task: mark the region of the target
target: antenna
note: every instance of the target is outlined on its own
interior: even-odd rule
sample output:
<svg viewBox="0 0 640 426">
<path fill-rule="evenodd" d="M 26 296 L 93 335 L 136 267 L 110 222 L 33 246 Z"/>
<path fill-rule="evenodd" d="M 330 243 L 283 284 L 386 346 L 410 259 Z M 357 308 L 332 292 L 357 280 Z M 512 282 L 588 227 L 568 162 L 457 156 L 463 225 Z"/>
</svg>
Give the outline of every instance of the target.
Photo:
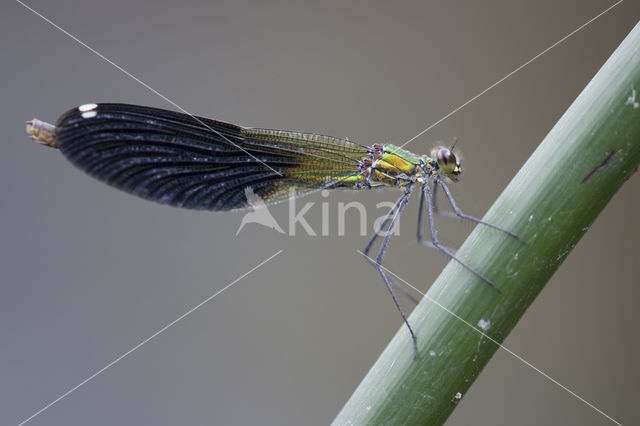
<svg viewBox="0 0 640 426">
<path fill-rule="evenodd" d="M 458 137 L 456 135 L 453 139 L 453 142 L 450 148 L 450 149 L 452 152 L 454 148 L 458 141 Z"/>
</svg>

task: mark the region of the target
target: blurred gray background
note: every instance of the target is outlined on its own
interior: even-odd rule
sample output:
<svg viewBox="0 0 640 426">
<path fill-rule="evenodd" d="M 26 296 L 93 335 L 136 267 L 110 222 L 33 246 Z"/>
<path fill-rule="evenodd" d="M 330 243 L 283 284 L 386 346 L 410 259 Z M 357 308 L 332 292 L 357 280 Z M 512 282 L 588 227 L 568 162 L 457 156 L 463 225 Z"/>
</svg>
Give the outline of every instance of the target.
<svg viewBox="0 0 640 426">
<path fill-rule="evenodd" d="M 317 231 L 321 226 L 320 202 L 330 201 L 331 236 L 308 237 L 300 227 L 295 238 L 252 224 L 235 237 L 243 212 L 219 213 L 185 211 L 137 199 L 85 176 L 55 151 L 38 146 L 26 137 L 23 123 L 34 116 L 50 121 L 80 103 L 114 101 L 175 108 L 19 4 L 7 0 L 0 15 L 1 89 L 0 213 L 0 425 L 17 424 L 280 249 L 285 252 L 31 421 L 32 425 L 328 425 L 402 322 L 376 272 L 355 252 L 364 246 L 355 214 L 348 216 L 346 237 L 336 236 L 337 202 L 360 201 L 378 216 L 377 202 L 396 200 L 396 191 L 333 192 L 327 200 L 318 194 L 297 201 L 298 209 L 310 200 L 316 203 L 306 217 Z M 245 125 L 308 131 L 349 138 L 361 143 L 404 142 L 614 3 L 610 1 L 299 2 L 293 1 L 28 1 L 29 5 L 192 113 Z M 566 260 L 506 341 L 505 345 L 625 425 L 640 424 L 637 406 L 640 350 L 637 314 L 640 176 L 630 178 Z M 640 18 L 640 4 L 626 1 L 409 145 L 411 152 L 427 153 L 437 141 L 458 137 L 465 161 L 463 180 L 454 188 L 457 201 L 466 212 L 481 217 L 561 115 Z M 610 421 L 500 349 L 449 419 L 447 425 L 607 425 Z M 442 255 L 417 245 L 414 234 L 417 201 L 413 199 L 387 255 L 385 265 L 425 291 L 447 261 Z M 456 220 L 440 219 L 439 238 L 451 245 L 459 245 L 472 227 Z M 289 219 L 286 203 L 270 209 L 283 228 Z"/>
</svg>

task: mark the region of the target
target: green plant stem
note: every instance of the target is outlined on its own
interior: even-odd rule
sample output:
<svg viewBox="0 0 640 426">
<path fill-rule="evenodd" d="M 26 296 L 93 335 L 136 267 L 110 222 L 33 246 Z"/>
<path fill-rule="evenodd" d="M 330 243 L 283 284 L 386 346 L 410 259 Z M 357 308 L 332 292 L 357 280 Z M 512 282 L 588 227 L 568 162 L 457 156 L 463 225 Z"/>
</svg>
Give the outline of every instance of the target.
<svg viewBox="0 0 640 426">
<path fill-rule="evenodd" d="M 458 256 L 498 284 L 500 294 L 453 261 L 449 263 L 409 318 L 417 336 L 419 357 L 414 361 L 410 337 L 405 327 L 400 329 L 334 421 L 334 425 L 442 425 L 458 403 L 456 396 L 464 395 L 482 369 L 552 275 L 623 183 L 635 172 L 640 158 L 640 23 L 631 32 L 557 123 L 487 213 L 484 220 L 516 232 L 526 243 L 521 243 L 501 233 L 478 225 L 458 252 Z"/>
</svg>

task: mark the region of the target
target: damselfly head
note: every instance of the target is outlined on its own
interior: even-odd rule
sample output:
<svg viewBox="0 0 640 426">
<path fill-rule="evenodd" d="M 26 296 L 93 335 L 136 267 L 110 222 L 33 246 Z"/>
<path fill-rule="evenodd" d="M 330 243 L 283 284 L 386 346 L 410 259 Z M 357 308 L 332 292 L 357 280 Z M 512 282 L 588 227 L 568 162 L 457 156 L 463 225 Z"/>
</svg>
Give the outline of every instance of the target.
<svg viewBox="0 0 640 426">
<path fill-rule="evenodd" d="M 454 181 L 458 181 L 458 176 L 461 172 L 461 162 L 456 157 L 452 150 L 443 146 L 435 147 L 431 154 L 433 159 L 435 160 L 442 175 Z"/>
</svg>

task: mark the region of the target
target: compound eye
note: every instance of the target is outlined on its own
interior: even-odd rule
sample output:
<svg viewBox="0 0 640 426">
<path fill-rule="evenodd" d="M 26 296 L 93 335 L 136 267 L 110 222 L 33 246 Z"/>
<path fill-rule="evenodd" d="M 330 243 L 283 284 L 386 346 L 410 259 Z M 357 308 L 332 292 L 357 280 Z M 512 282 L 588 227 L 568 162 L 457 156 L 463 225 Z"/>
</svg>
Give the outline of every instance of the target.
<svg viewBox="0 0 640 426">
<path fill-rule="evenodd" d="M 451 150 L 446 148 L 440 148 L 436 155 L 436 159 L 440 168 L 446 173 L 450 173 L 454 172 L 458 165 L 457 160 L 455 156 Z"/>
</svg>

